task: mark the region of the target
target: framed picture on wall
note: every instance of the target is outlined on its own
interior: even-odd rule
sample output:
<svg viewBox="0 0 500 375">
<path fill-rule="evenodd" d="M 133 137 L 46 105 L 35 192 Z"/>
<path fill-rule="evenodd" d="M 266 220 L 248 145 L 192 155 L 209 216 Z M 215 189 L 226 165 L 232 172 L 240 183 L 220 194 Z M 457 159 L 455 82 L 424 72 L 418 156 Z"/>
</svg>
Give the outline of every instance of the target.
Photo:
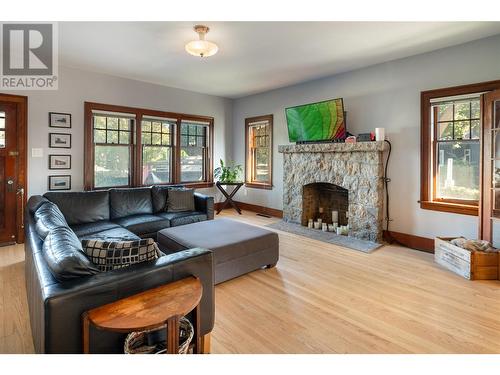
<svg viewBox="0 0 500 375">
<path fill-rule="evenodd" d="M 71 155 L 49 155 L 49 169 L 57 169 L 62 170 L 71 169 Z"/>
<path fill-rule="evenodd" d="M 48 176 L 48 188 L 50 191 L 59 190 L 70 190 L 71 188 L 71 176 L 69 175 L 61 175 L 53 176 L 55 175 L 51 176 Z"/>
<path fill-rule="evenodd" d="M 71 148 L 71 134 L 55 133 L 49 133 L 49 147 L 52 148 Z"/>
<path fill-rule="evenodd" d="M 49 127 L 60 128 L 71 128 L 71 114 L 53 112 L 49 112 Z"/>
</svg>

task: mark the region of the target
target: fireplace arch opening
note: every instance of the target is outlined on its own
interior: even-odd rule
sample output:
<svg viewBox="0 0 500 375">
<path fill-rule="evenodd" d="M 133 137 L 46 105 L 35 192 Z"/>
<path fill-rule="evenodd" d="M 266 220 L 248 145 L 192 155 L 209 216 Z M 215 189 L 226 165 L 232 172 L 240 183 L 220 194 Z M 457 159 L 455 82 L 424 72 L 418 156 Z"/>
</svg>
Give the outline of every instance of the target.
<svg viewBox="0 0 500 375">
<path fill-rule="evenodd" d="M 301 224 L 307 226 L 309 218 L 316 222 L 319 217 L 326 223 L 333 223 L 332 212 L 337 210 L 338 214 L 338 225 L 348 225 L 348 210 L 349 206 L 348 195 L 348 190 L 337 185 L 323 182 L 317 182 L 304 185 L 302 189 L 302 211 Z"/>
</svg>

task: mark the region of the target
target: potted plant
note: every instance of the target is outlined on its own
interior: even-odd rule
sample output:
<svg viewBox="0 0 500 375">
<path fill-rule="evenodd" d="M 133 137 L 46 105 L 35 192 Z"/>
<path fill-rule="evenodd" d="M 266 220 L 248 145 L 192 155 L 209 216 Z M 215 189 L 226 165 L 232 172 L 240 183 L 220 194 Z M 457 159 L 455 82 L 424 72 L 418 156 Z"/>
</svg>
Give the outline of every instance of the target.
<svg viewBox="0 0 500 375">
<path fill-rule="evenodd" d="M 214 170 L 214 176 L 216 180 L 222 184 L 227 183 L 237 183 L 242 182 L 241 177 L 243 170 L 242 165 L 235 165 L 233 161 L 227 164 L 229 165 L 225 165 L 222 159 L 220 159 L 220 166 Z"/>
</svg>

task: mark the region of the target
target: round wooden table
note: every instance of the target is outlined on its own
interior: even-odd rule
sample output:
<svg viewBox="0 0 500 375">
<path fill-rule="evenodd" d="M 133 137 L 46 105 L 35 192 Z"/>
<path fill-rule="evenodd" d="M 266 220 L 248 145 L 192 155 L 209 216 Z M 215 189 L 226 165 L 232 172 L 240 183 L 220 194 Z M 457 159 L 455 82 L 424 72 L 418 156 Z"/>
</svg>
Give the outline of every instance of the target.
<svg viewBox="0 0 500 375">
<path fill-rule="evenodd" d="M 193 353 L 201 353 L 200 326 L 200 310 L 199 303 L 201 299 L 203 289 L 200 281 L 194 277 L 189 277 L 184 279 L 154 288 L 146 291 L 85 312 L 82 316 L 83 324 L 83 353 L 89 353 L 89 335 L 90 323 L 98 329 L 124 333 L 154 329 L 167 323 L 167 353 L 172 354 L 178 353 L 179 347 L 179 319 L 194 310 L 193 318 L 194 334 Z"/>
</svg>

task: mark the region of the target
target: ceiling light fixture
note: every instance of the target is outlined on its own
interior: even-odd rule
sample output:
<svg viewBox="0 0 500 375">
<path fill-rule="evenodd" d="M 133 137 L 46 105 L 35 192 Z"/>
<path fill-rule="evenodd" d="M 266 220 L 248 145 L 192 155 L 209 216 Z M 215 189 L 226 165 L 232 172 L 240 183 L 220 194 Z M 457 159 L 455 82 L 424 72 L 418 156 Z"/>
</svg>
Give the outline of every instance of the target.
<svg viewBox="0 0 500 375">
<path fill-rule="evenodd" d="M 194 30 L 199 36 L 199 40 L 191 41 L 185 45 L 185 50 L 191 55 L 203 57 L 207 57 L 215 55 L 218 51 L 218 47 L 215 43 L 205 40 L 205 35 L 208 33 L 209 29 L 207 26 L 201 25 L 195 25 Z"/>
</svg>

